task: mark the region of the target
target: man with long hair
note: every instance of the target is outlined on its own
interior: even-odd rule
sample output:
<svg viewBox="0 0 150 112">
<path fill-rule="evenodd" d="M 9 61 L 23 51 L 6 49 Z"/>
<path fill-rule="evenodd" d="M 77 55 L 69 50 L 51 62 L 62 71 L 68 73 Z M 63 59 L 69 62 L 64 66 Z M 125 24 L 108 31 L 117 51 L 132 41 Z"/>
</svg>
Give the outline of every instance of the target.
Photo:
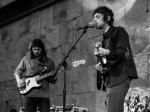
<svg viewBox="0 0 150 112">
<path fill-rule="evenodd" d="M 127 33 L 123 27 L 119 26 L 117 27 L 113 26 L 114 19 L 114 15 L 112 11 L 112 10 L 105 6 L 103 6 L 96 8 L 93 12 L 93 18 L 94 16 L 93 22 L 97 23 L 96 24 L 96 28 L 102 30 L 103 32 L 103 36 L 102 45 L 97 45 L 100 43 L 96 43 L 96 47 L 94 51 L 94 55 L 99 59 L 98 63 L 95 66 L 99 74 L 96 74 L 102 77 L 99 82 L 103 82 L 105 83 L 98 84 L 98 88 L 102 90 L 105 90 L 102 88 L 104 85 L 107 94 L 106 101 L 107 112 L 123 112 L 124 110 L 124 100 L 130 86 L 130 80 L 138 78 L 136 69 L 132 53 L 129 42 L 129 37 Z"/>
<path fill-rule="evenodd" d="M 29 51 L 26 56 L 23 57 L 23 58 L 16 69 L 14 73 L 16 80 L 18 88 L 21 88 L 26 89 L 28 85 L 29 83 L 29 85 L 33 83 L 32 80 L 27 83 L 25 82 L 24 77 L 33 77 L 38 75 L 42 76 L 42 75 L 50 72 L 54 70 L 55 69 L 55 65 L 53 60 L 47 57 L 45 47 L 43 42 L 39 39 L 34 39 L 31 43 L 29 47 Z M 42 85 L 39 87 L 34 87 L 29 91 L 25 94 L 26 98 L 26 102 L 25 109 L 26 112 L 36 112 L 38 107 L 40 112 L 50 112 L 50 108 L 49 91 L 49 81 L 50 83 L 54 83 L 56 82 L 56 78 L 53 78 L 50 76 L 38 82 L 38 83 Z M 36 78 L 35 79 L 36 81 Z"/>
</svg>

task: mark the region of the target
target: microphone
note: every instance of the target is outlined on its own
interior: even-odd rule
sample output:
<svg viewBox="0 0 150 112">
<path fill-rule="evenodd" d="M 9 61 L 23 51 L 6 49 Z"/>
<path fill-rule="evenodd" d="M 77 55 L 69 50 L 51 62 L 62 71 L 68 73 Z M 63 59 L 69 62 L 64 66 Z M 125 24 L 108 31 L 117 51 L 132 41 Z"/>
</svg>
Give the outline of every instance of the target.
<svg viewBox="0 0 150 112">
<path fill-rule="evenodd" d="M 96 22 L 92 22 L 94 21 L 90 22 L 89 21 L 88 25 L 87 25 L 77 28 L 77 30 L 90 28 L 95 28 L 96 26 Z"/>
</svg>

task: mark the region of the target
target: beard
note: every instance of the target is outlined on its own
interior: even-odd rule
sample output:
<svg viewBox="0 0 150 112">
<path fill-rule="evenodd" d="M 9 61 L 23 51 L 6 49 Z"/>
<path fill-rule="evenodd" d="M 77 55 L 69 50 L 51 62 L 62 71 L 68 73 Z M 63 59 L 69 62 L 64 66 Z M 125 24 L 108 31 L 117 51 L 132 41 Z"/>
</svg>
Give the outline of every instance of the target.
<svg viewBox="0 0 150 112">
<path fill-rule="evenodd" d="M 35 53 L 34 55 L 36 58 L 40 57 L 40 54 L 39 53 Z"/>
</svg>

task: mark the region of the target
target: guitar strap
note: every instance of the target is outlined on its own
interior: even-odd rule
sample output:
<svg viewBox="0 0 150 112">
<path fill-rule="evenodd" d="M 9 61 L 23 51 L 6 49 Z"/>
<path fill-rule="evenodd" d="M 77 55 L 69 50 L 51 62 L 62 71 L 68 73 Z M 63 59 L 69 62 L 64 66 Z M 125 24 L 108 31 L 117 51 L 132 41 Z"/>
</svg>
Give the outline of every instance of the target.
<svg viewBox="0 0 150 112">
<path fill-rule="evenodd" d="M 107 38 L 109 39 L 106 40 L 106 45 L 103 47 L 107 49 L 109 48 L 109 42 L 111 38 L 111 36 Z"/>
</svg>

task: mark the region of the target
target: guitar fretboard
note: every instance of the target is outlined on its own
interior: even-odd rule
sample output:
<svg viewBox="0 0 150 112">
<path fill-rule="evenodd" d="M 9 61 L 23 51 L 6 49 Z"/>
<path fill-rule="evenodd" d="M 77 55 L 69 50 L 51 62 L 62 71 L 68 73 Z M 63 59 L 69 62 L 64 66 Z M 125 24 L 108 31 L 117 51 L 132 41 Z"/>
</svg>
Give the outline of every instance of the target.
<svg viewBox="0 0 150 112">
<path fill-rule="evenodd" d="M 53 72 L 49 72 L 51 73 L 47 73 L 38 77 L 35 79 L 37 82 L 42 80 L 52 75 Z"/>
</svg>

